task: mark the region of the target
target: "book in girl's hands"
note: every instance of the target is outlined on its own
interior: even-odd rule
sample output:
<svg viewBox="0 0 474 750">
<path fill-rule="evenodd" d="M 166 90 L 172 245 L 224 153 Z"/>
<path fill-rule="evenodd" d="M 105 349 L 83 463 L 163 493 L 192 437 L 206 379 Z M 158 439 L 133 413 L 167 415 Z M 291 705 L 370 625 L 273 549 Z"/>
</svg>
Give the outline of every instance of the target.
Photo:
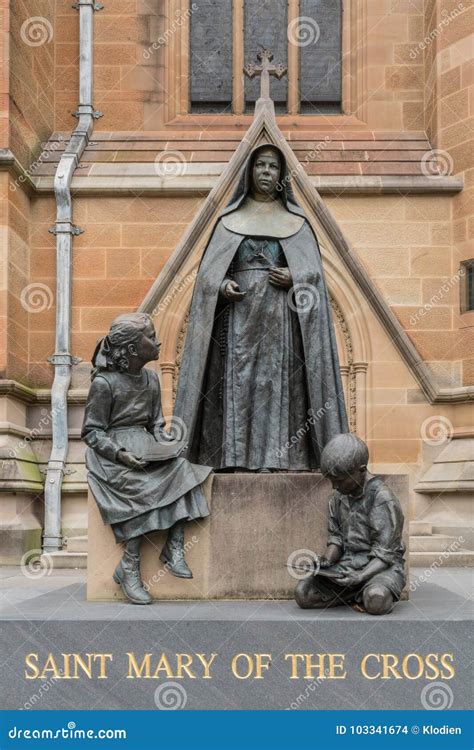
<svg viewBox="0 0 474 750">
<path fill-rule="evenodd" d="M 152 446 L 147 445 L 146 449 L 140 457 L 143 460 L 149 462 L 157 462 L 164 461 L 179 457 L 180 454 L 184 451 L 187 446 L 186 441 L 178 441 L 162 442 L 156 441 L 156 444 Z"/>
</svg>

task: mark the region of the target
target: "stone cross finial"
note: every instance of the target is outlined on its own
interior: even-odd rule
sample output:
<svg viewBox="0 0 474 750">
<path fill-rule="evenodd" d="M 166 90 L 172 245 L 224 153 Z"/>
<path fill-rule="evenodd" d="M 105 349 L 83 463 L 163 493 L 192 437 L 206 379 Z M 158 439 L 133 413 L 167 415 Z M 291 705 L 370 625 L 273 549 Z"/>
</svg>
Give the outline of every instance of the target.
<svg viewBox="0 0 474 750">
<path fill-rule="evenodd" d="M 279 80 L 287 73 L 287 69 L 283 64 L 271 65 L 274 55 L 267 49 L 263 49 L 257 55 L 257 59 L 261 62 L 261 66 L 251 63 L 244 65 L 243 72 L 251 79 L 257 76 L 261 76 L 261 83 L 260 98 L 266 99 L 270 99 L 270 74 Z"/>
</svg>

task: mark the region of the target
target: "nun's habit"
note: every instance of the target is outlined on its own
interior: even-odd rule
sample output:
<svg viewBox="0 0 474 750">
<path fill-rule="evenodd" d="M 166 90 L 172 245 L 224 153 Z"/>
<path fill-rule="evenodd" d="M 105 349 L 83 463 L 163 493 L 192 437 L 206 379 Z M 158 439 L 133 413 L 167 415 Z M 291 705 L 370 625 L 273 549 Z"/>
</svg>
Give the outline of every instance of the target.
<svg viewBox="0 0 474 750">
<path fill-rule="evenodd" d="M 202 258 L 194 289 L 175 405 L 175 413 L 188 427 L 189 460 L 219 469 L 228 468 L 290 470 L 313 470 L 319 468 L 320 452 L 330 439 L 348 428 L 332 317 L 317 240 L 293 194 L 283 152 L 278 149 L 281 165 L 278 199 L 269 203 L 256 202 L 250 196 L 252 168 L 256 153 L 267 146 L 260 146 L 252 152 L 231 201 L 218 220 Z M 288 267 L 292 276 L 293 289 L 289 291 L 272 285 L 267 278 L 270 267 Z M 241 301 L 227 302 L 221 292 L 232 278 L 246 294 Z"/>
</svg>

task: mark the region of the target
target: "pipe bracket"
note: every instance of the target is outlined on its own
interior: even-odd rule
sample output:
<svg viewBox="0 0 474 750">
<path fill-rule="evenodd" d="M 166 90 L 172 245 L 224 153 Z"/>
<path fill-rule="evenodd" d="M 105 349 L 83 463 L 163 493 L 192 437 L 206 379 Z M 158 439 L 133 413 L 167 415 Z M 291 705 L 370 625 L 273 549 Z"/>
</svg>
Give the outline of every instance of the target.
<svg viewBox="0 0 474 750">
<path fill-rule="evenodd" d="M 50 227 L 48 231 L 52 234 L 56 235 L 61 234 L 70 234 L 76 236 L 82 234 L 85 230 L 82 228 L 69 222 L 57 222 L 56 224 Z"/>
<path fill-rule="evenodd" d="M 62 546 L 63 540 L 62 536 L 58 536 L 49 534 L 43 534 L 43 554 L 47 555 L 52 552 L 59 550 Z"/>
<path fill-rule="evenodd" d="M 63 365 L 70 366 L 77 365 L 84 360 L 82 358 L 69 354 L 54 354 L 47 358 L 47 361 L 55 366 L 59 366 Z"/>
<path fill-rule="evenodd" d="M 103 112 L 98 110 L 93 110 L 93 108 L 88 105 L 83 105 L 83 111 L 77 110 L 71 113 L 72 116 L 79 119 L 81 115 L 91 115 L 95 119 L 99 119 L 103 116 Z"/>
<path fill-rule="evenodd" d="M 102 10 L 105 6 L 99 2 L 94 2 L 94 0 L 77 0 L 79 1 L 72 4 L 72 9 L 79 10 L 81 6 L 91 6 L 94 11 L 98 11 Z"/>
<path fill-rule="evenodd" d="M 63 466 L 59 467 L 54 466 L 52 467 L 44 467 L 39 469 L 40 473 L 46 476 L 48 472 L 51 468 L 57 471 L 61 471 L 63 475 L 67 475 L 68 476 L 72 474 L 77 473 L 77 470 L 67 466 L 61 467 Z"/>
</svg>

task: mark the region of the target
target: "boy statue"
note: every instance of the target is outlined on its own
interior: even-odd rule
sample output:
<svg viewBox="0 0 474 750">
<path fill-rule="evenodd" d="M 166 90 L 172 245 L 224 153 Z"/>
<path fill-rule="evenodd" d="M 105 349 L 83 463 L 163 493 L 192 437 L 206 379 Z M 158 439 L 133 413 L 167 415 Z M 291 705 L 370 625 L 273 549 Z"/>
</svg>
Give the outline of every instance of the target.
<svg viewBox="0 0 474 750">
<path fill-rule="evenodd" d="M 321 457 L 321 470 L 331 481 L 334 492 L 329 502 L 328 545 L 324 556 L 315 559 L 315 568 L 311 575 L 299 581 L 295 591 L 296 602 L 302 608 L 316 608 L 320 609 L 347 604 L 356 604 L 356 608 L 374 615 L 383 615 L 389 613 L 400 596 L 405 583 L 404 560 L 405 545 L 401 539 L 404 519 L 399 500 L 384 483 L 381 477 L 370 474 L 367 469 L 369 455 L 367 445 L 353 433 L 343 433 L 333 438 L 324 448 Z"/>
</svg>

